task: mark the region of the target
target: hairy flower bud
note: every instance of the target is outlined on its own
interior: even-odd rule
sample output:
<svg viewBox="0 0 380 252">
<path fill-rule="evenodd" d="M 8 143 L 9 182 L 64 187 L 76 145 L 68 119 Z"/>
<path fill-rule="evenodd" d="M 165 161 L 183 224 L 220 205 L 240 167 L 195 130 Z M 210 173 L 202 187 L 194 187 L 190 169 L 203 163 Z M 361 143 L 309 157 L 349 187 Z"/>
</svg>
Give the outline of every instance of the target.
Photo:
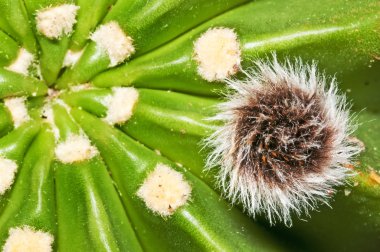
<svg viewBox="0 0 380 252">
<path fill-rule="evenodd" d="M 288 61 L 281 65 L 274 56 L 274 61 L 256 61 L 254 71 L 247 73 L 247 79 L 243 81 L 237 80 L 228 81 L 231 92 L 227 95 L 227 101 L 219 105 L 219 113 L 211 119 L 224 122 L 205 142 L 213 149 L 208 158 L 208 168 L 218 167 L 218 181 L 226 196 L 234 203 L 240 202 L 246 211 L 253 216 L 260 213 L 264 214 L 273 225 L 278 219 L 288 225 L 292 225 L 291 212 L 299 215 L 317 207 L 317 203 L 322 202 L 326 203 L 334 191 L 334 186 L 342 185 L 351 173 L 345 166 L 351 163 L 353 156 L 360 151 L 348 138 L 355 128 L 351 121 L 345 96 L 338 94 L 335 79 L 328 82 L 324 76 L 318 74 L 315 64 L 305 65 L 298 59 L 294 65 Z"/>
</svg>

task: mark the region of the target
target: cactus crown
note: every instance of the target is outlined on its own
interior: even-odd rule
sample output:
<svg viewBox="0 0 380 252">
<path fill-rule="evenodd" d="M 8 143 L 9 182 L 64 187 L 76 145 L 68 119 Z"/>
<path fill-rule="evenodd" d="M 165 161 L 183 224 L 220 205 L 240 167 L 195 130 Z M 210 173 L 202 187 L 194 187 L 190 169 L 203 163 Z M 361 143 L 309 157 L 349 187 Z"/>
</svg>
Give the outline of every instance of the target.
<svg viewBox="0 0 380 252">
<path fill-rule="evenodd" d="M 358 147 L 349 142 L 348 137 L 355 127 L 350 120 L 345 97 L 337 94 L 336 84 L 334 79 L 327 85 L 326 77 L 316 74 L 316 65 L 305 65 L 299 60 L 294 66 L 289 63 L 282 65 L 275 58 L 272 63 L 265 61 L 256 62 L 257 70 L 251 73 L 247 73 L 248 79 L 244 81 L 229 80 L 231 91 L 226 102 L 219 106 L 220 113 L 212 119 L 224 121 L 225 125 L 221 127 L 205 142 L 214 149 L 208 159 L 208 167 L 221 166 L 218 177 L 225 194 L 234 202 L 241 201 L 251 216 L 264 211 L 271 223 L 275 223 L 277 219 L 291 225 L 290 212 L 299 214 L 315 208 L 317 202 L 325 202 L 334 190 L 332 186 L 341 185 L 351 173 L 343 166 L 352 162 L 353 155 L 359 152 Z"/>
</svg>

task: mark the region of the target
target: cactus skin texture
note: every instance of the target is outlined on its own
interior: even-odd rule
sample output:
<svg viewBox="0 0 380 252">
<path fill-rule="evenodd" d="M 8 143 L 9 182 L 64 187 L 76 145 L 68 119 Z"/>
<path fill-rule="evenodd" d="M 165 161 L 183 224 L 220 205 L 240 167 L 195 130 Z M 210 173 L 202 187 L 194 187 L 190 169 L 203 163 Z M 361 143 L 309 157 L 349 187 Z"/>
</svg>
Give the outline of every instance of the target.
<svg viewBox="0 0 380 252">
<path fill-rule="evenodd" d="M 5 0 L 0 2 L 0 124 L 0 251 L 302 251 L 377 251 L 380 243 L 380 98 L 380 3 L 376 0 L 350 1 L 265 0 L 257 1 L 235 0 L 151 0 L 53 0 Z M 347 168 L 356 172 L 347 185 L 337 188 L 337 194 L 330 203 L 301 217 L 307 221 L 294 218 L 292 228 L 280 223 L 272 227 L 264 216 L 248 217 L 240 205 L 233 206 L 223 198 L 215 182 L 215 170 L 205 171 L 205 160 L 210 150 L 201 144 L 220 124 L 206 119 L 215 115 L 227 89 L 223 77 L 212 81 L 202 76 L 200 54 L 195 48 L 202 36 L 213 30 L 236 42 L 227 56 L 237 60 L 233 68 L 218 72 L 218 76 L 241 79 L 254 60 L 265 58 L 275 52 L 279 61 L 301 59 L 305 62 L 316 61 L 319 69 L 329 76 L 335 75 L 341 89 L 352 102 L 358 128 L 352 139 L 365 146 L 355 165 Z M 211 43 L 209 52 L 218 47 Z M 53 39 L 46 34 L 58 34 Z"/>
</svg>

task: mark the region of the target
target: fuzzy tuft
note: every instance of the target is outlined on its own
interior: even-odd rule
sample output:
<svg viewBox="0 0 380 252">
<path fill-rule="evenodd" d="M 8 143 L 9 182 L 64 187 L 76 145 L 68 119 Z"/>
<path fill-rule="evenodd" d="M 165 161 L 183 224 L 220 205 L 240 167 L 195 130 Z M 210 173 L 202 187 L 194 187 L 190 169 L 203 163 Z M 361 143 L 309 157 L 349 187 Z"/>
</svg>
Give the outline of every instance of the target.
<svg viewBox="0 0 380 252">
<path fill-rule="evenodd" d="M 168 216 L 173 214 L 177 208 L 181 207 L 186 203 L 189 198 L 191 194 L 191 187 L 189 183 L 185 180 L 182 174 L 163 164 L 158 164 L 153 172 L 150 173 L 144 182 L 138 190 L 137 195 L 142 199 L 143 199 L 148 208 L 162 216 Z"/>
<path fill-rule="evenodd" d="M 131 37 L 126 35 L 117 22 L 113 21 L 108 23 L 100 26 L 99 26 L 93 34 L 91 35 L 90 39 L 96 43 L 98 47 L 102 49 L 108 56 L 110 60 L 110 67 L 116 66 L 121 63 L 132 55 L 136 51 L 133 45 L 133 41 Z"/>
<path fill-rule="evenodd" d="M 255 62 L 256 69 L 247 74 L 246 81 L 234 80 L 228 81 L 230 91 L 227 95 L 227 101 L 219 105 L 219 114 L 210 119 L 224 122 L 206 141 L 206 145 L 214 149 L 208 156 L 207 165 L 208 169 L 219 167 L 218 180 L 225 195 L 234 203 L 241 203 L 246 211 L 252 216 L 263 213 L 272 225 L 279 220 L 289 226 L 292 224 L 291 213 L 300 215 L 316 208 L 320 202 L 328 204 L 328 200 L 335 191 L 334 187 L 344 184 L 347 177 L 353 174 L 345 166 L 351 163 L 354 156 L 360 152 L 360 148 L 350 141 L 349 136 L 355 128 L 351 121 L 345 96 L 338 94 L 336 80 L 332 79 L 328 84 L 324 76 L 318 74 L 315 64 L 305 65 L 298 59 L 294 65 L 288 61 L 281 65 L 274 56 L 274 61 L 265 60 Z"/>
<path fill-rule="evenodd" d="M 90 140 L 86 136 L 82 135 L 71 135 L 63 142 L 59 143 L 56 147 L 55 152 L 57 159 L 63 163 L 69 164 L 71 163 L 80 162 L 85 160 L 89 160 L 98 154 L 98 150 L 93 146 L 91 144 Z"/>
<path fill-rule="evenodd" d="M 28 113 L 28 110 L 25 103 L 26 99 L 25 97 L 11 97 L 13 98 L 8 98 L 4 100 L 4 103 L 10 112 L 13 120 L 14 125 L 15 129 L 25 122 L 29 121 L 30 117 Z"/>
<path fill-rule="evenodd" d="M 36 16 L 36 20 L 37 28 L 38 32 L 50 39 L 58 39 L 65 35 L 70 34 L 73 30 L 73 25 L 77 22 L 76 17 L 79 6 L 71 4 L 64 4 L 54 7 L 50 7 L 37 11 Z"/>
<path fill-rule="evenodd" d="M 11 228 L 9 232 L 9 236 L 7 239 L 3 248 L 3 252 L 27 252 L 29 251 L 48 252 L 52 251 L 52 246 L 54 239 L 50 233 L 39 231 L 27 226 L 22 227 Z"/>
<path fill-rule="evenodd" d="M 14 181 L 15 175 L 17 171 L 18 167 L 16 163 L 12 160 L 4 158 L 0 156 L 0 196 L 4 194 L 8 189 L 10 189 Z"/>
<path fill-rule="evenodd" d="M 7 65 L 6 69 L 14 72 L 19 73 L 25 76 L 27 76 L 29 72 L 29 69 L 34 60 L 34 55 L 27 51 L 26 49 L 22 48 L 19 51 L 17 58 L 8 66 Z"/>
<path fill-rule="evenodd" d="M 103 119 L 107 122 L 112 125 L 117 124 L 121 124 L 129 120 L 133 113 L 133 110 L 138 100 L 139 95 L 137 90 L 132 87 L 118 87 L 113 89 L 113 94 L 106 97 L 103 103 L 108 109 L 106 117 Z"/>
<path fill-rule="evenodd" d="M 77 61 L 79 60 L 83 53 L 83 50 L 77 51 L 68 50 L 65 56 L 63 63 L 63 67 L 70 67 L 76 64 Z"/>
<path fill-rule="evenodd" d="M 201 77 L 210 82 L 223 80 L 237 73 L 240 70 L 241 56 L 240 46 L 237 34 L 233 30 L 228 28 L 219 27 L 217 28 L 211 28 L 201 35 L 194 44 L 194 58 L 198 64 L 198 73 Z"/>
</svg>

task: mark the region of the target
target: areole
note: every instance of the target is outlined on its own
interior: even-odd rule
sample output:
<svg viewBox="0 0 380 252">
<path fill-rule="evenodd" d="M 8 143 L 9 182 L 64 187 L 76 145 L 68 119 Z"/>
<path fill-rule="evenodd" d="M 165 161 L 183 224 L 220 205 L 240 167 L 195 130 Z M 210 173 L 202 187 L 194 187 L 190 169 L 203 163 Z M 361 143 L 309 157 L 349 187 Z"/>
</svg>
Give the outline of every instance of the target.
<svg viewBox="0 0 380 252">
<path fill-rule="evenodd" d="M 78 1 L 6 0 L 0 7 L 1 13 L 13 13 L 0 16 L 0 247 L 4 251 L 183 251 L 257 251 L 307 250 L 299 240 L 309 244 L 322 232 L 327 243 L 315 249 L 330 250 L 347 248 L 337 239 L 336 230 L 323 220 L 335 218 L 337 227 L 349 225 L 340 219 L 344 211 L 367 236 L 352 228 L 340 229 L 351 249 L 372 249 L 378 238 L 371 235 L 380 233 L 378 219 L 369 216 L 379 210 L 378 204 L 372 204 L 379 195 L 376 166 L 375 141 L 359 128 L 357 141 L 351 136 L 357 126 L 343 92 L 349 89 L 348 98 L 353 99 L 355 112 L 367 106 L 369 111 L 358 115 L 359 123 L 376 118 L 379 66 L 376 58 L 380 51 L 378 5 L 375 0 L 356 2 L 322 0 L 315 4 L 305 0 L 253 2 L 244 0 L 207 1 L 191 0 L 166 1 L 122 0 Z M 336 192 L 338 206 L 331 211 L 324 209 Z M 376 136 L 376 124 L 369 124 L 368 132 Z M 305 224 L 298 220 L 310 215 L 311 225 Z M 340 187 L 350 190 L 343 202 Z M 282 229 L 283 222 L 288 227 L 294 223 L 294 229 Z"/>
</svg>

